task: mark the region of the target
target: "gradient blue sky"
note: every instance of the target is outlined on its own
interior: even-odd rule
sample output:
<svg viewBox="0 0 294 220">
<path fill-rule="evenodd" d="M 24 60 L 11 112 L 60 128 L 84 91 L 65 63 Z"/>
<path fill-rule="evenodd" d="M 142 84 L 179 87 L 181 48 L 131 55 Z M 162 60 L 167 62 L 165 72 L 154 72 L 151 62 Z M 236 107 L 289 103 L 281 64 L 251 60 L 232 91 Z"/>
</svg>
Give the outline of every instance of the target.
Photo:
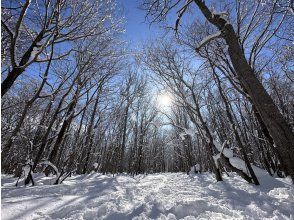
<svg viewBox="0 0 294 220">
<path fill-rule="evenodd" d="M 126 32 L 124 37 L 125 37 L 128 42 L 129 40 L 129 45 L 131 45 L 136 46 L 140 44 L 140 42 L 145 41 L 149 39 L 153 39 L 157 36 L 159 35 L 160 31 L 157 24 L 149 25 L 148 21 L 145 21 L 145 11 L 138 9 L 140 2 L 139 0 L 117 0 L 118 4 L 118 6 L 122 11 L 125 17 L 125 24 Z"/>
</svg>

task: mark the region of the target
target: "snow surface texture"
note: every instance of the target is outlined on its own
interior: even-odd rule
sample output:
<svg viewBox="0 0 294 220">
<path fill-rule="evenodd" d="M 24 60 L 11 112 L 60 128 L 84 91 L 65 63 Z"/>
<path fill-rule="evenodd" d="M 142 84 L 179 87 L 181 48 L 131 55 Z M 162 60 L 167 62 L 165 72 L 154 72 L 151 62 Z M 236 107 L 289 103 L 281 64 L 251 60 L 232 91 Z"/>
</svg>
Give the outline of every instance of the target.
<svg viewBox="0 0 294 220">
<path fill-rule="evenodd" d="M 86 219 L 107 219 L 112 220 L 141 219 L 157 219 L 168 220 L 183 219 L 187 220 L 198 219 L 274 219 L 278 220 L 294 218 L 294 191 L 289 179 L 275 179 L 261 171 L 257 173 L 260 179 L 261 187 L 249 184 L 231 172 L 230 177 L 224 176 L 224 182 L 216 182 L 212 174 L 205 173 L 188 176 L 182 173 L 173 173 L 142 175 L 132 177 L 125 175 L 112 176 L 94 173 L 87 175 L 70 177 L 60 185 L 49 185 L 55 177 L 46 177 L 38 175 L 35 179 L 38 185 L 34 187 L 14 187 L 16 179 L 2 174 L 2 220 L 29 219 L 69 219 L 73 220 Z"/>
</svg>

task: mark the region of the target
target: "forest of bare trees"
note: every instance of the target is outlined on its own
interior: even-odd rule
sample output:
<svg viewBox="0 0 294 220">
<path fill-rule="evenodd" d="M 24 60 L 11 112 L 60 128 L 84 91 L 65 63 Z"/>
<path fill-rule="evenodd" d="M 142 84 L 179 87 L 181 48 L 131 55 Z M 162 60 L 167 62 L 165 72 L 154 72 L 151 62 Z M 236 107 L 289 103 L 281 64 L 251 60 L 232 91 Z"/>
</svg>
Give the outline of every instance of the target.
<svg viewBox="0 0 294 220">
<path fill-rule="evenodd" d="M 285 0 L 266 1 L 260 0 L 231 0 L 213 1 L 191 0 L 142 0 L 138 6 L 146 15 L 146 22 L 162 27 L 163 31 L 161 38 L 144 42 L 139 49 L 130 49 L 123 38 L 125 21 L 115 0 L 87 1 L 64 0 L 2 1 L 1 40 L 2 77 L 1 84 L 1 123 L 2 173 L 13 174 L 18 177 L 22 175 L 23 167 L 29 168 L 26 183 L 33 182 L 32 173 L 41 172 L 57 175 L 56 185 L 72 174 L 85 174 L 93 171 L 112 174 L 125 173 L 132 175 L 146 173 L 171 172 L 187 172 L 196 164 L 200 164 L 200 171 L 213 173 L 218 182 L 229 171 L 235 172 L 250 183 L 260 185 L 252 165 L 265 169 L 272 176 L 285 177 L 289 175 L 294 182 L 294 130 L 293 15 L 293 2 Z M 234 158 L 245 165 L 246 170 L 234 162 Z"/>
</svg>

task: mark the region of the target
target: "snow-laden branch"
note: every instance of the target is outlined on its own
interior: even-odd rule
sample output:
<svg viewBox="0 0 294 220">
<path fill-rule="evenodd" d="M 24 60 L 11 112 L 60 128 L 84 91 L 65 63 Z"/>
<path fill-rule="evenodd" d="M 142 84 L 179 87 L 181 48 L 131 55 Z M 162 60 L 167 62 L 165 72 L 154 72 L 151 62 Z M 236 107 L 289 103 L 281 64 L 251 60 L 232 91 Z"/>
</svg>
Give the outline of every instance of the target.
<svg viewBox="0 0 294 220">
<path fill-rule="evenodd" d="M 226 140 L 221 146 L 218 142 L 214 141 L 214 143 L 213 143 L 219 152 L 228 158 L 232 158 L 234 155 L 233 156 L 233 151 L 230 149 L 225 147 L 228 142 L 228 140 Z"/>
<path fill-rule="evenodd" d="M 187 0 L 185 4 L 177 13 L 178 15 L 175 26 L 175 31 L 177 34 L 178 30 L 178 27 L 181 19 L 183 15 L 186 11 L 188 7 L 193 1 L 194 0 Z"/>
<path fill-rule="evenodd" d="M 57 168 L 54 164 L 49 161 L 42 161 L 40 164 L 49 166 L 53 168 L 56 173 L 57 176 L 59 176 L 59 172 Z"/>
<path fill-rule="evenodd" d="M 190 129 L 182 128 L 183 130 L 184 131 L 179 134 L 181 139 L 184 140 L 185 140 L 185 136 L 189 136 L 193 137 L 194 136 L 196 132 L 195 133 L 194 129 Z"/>
<path fill-rule="evenodd" d="M 22 182 L 24 186 L 28 185 L 31 181 L 33 187 L 35 184 L 32 174 L 32 168 L 34 163 L 33 163 L 32 159 L 28 158 L 27 159 L 27 160 L 25 164 L 22 168 L 22 173 L 20 177 L 18 179 L 15 185 L 16 186 L 18 186 L 20 181 L 21 182 Z"/>
<path fill-rule="evenodd" d="M 213 10 L 212 15 L 214 17 L 219 17 L 227 21 L 228 15 L 229 15 L 227 11 L 219 12 L 214 12 Z"/>
<path fill-rule="evenodd" d="M 204 46 L 213 40 L 219 38 L 221 35 L 221 31 L 218 31 L 217 33 L 210 35 L 206 37 L 200 42 L 195 50 L 198 52 L 201 48 L 202 47 Z"/>
</svg>

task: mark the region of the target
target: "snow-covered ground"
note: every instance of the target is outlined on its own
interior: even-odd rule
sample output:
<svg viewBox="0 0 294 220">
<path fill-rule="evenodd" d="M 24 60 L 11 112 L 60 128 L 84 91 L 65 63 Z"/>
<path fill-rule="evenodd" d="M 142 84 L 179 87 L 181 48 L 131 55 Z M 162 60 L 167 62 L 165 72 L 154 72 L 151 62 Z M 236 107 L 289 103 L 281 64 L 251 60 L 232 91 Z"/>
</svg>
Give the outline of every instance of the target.
<svg viewBox="0 0 294 220">
<path fill-rule="evenodd" d="M 140 175 L 133 177 L 125 175 L 112 176 L 94 173 L 83 176 L 75 176 L 68 178 L 62 185 L 48 185 L 51 179 L 47 177 L 36 177 L 38 185 L 34 187 L 13 187 L 16 179 L 9 176 L 2 175 L 2 220 L 35 219 L 110 219 L 114 220 L 135 219 L 184 219 L 188 220 L 199 219 L 294 219 L 294 192 L 289 180 L 275 179 L 266 175 L 261 176 L 261 186 L 256 186 L 249 184 L 234 174 L 229 177 L 224 177 L 224 182 L 216 182 L 212 175 L 207 173 L 191 176 L 181 173 L 170 173 L 146 175 Z"/>
</svg>

